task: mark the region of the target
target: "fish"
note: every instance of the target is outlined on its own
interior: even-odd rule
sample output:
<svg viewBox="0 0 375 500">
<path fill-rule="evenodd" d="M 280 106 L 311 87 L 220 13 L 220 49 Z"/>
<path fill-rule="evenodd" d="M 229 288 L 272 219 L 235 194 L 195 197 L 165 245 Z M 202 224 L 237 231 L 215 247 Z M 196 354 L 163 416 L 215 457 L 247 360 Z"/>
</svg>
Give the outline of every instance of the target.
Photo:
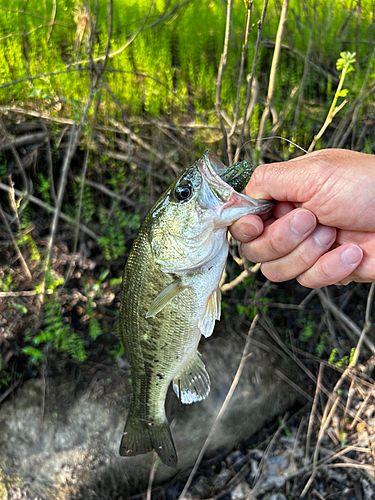
<svg viewBox="0 0 375 500">
<path fill-rule="evenodd" d="M 133 456 L 155 450 L 163 463 L 171 467 L 177 467 L 177 454 L 165 409 L 165 401 L 170 384 L 182 404 L 189 404 L 204 400 L 209 394 L 211 381 L 197 347 L 201 337 L 210 337 L 216 321 L 220 319 L 221 299 L 219 284 L 228 255 L 227 227 L 244 214 L 261 214 L 271 210 L 272 202 L 265 200 L 257 200 L 237 192 L 223 178 L 236 183 L 236 171 L 230 170 L 211 153 L 206 152 L 201 158 L 183 172 L 168 188 L 148 213 L 133 244 L 124 269 L 119 320 L 119 331 L 130 366 L 132 394 L 129 410 L 119 450 L 120 456 Z"/>
</svg>

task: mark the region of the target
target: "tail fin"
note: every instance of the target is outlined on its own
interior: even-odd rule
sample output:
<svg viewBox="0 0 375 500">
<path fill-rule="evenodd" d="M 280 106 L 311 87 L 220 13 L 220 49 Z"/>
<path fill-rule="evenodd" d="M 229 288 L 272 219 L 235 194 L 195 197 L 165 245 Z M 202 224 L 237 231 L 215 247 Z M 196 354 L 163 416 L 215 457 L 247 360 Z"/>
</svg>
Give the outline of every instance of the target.
<svg viewBox="0 0 375 500">
<path fill-rule="evenodd" d="M 119 452 L 121 456 L 132 456 L 149 452 L 154 449 L 164 463 L 171 467 L 177 467 L 177 454 L 169 426 L 167 422 L 161 424 L 144 422 L 140 421 L 129 414 L 125 427 L 123 436 L 121 442 Z"/>
</svg>

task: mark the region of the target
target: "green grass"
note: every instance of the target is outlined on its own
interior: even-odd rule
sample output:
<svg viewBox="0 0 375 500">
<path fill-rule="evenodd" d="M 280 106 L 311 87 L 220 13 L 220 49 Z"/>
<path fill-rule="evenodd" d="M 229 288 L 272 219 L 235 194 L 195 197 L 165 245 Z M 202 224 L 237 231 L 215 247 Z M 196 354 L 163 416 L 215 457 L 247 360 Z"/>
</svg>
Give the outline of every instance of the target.
<svg viewBox="0 0 375 500">
<path fill-rule="evenodd" d="M 113 30 L 111 40 L 111 52 L 119 50 L 139 28 L 143 28 L 127 48 L 108 61 L 106 79 L 108 85 L 128 114 L 132 116 L 146 113 L 153 116 L 166 115 L 173 119 L 189 112 L 199 119 L 208 120 L 213 116 L 216 74 L 222 48 L 225 18 L 225 3 L 219 0 L 203 2 L 196 0 L 185 2 L 157 0 L 149 12 L 150 2 L 145 0 L 114 0 L 113 5 Z M 88 34 L 84 32 L 80 48 L 76 50 L 77 27 L 75 15 L 82 8 L 79 3 L 71 0 L 57 2 L 56 22 L 52 29 L 48 26 L 52 10 L 51 0 L 40 1 L 0 0 L 0 103 L 27 106 L 70 117 L 79 117 L 89 88 L 85 47 Z M 355 96 L 363 82 L 374 46 L 373 1 L 362 1 L 360 13 L 352 1 L 326 0 L 302 2 L 291 0 L 289 8 L 274 105 L 279 112 L 295 87 L 299 88 L 302 77 L 310 32 L 312 37 L 311 61 L 303 94 L 304 100 L 294 138 L 306 144 L 318 122 L 324 119 L 327 109 L 323 105 L 332 101 L 335 85 L 334 78 L 338 76 L 335 63 L 341 51 L 357 52 L 356 71 L 348 78 L 348 87 Z M 224 75 L 222 95 L 224 109 L 231 115 L 235 105 L 236 87 L 245 10 L 243 0 L 234 1 L 228 63 Z M 269 68 L 278 21 L 280 2 L 270 1 L 267 13 L 258 67 L 258 77 L 261 97 L 265 95 Z M 95 52 L 96 56 L 104 54 L 108 30 L 107 1 L 98 0 Z M 258 0 L 254 2 L 248 54 L 248 72 L 251 65 L 262 3 Z M 104 122 L 119 113 L 109 94 L 105 92 L 99 112 Z M 288 114 L 282 134 L 290 136 L 294 109 L 299 90 Z M 183 5 L 158 23 L 168 3 L 167 13 L 178 4 Z M 256 130 L 261 109 L 257 109 L 252 121 L 252 127 Z M 94 2 L 89 2 L 93 14 Z M 50 75 L 34 79 L 37 75 Z"/>
</svg>

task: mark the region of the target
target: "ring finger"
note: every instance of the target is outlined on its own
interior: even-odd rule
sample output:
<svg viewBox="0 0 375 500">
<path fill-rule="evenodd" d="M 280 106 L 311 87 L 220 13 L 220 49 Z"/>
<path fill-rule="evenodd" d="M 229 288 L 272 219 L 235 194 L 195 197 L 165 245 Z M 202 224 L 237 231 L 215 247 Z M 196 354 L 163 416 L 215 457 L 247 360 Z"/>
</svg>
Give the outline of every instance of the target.
<svg viewBox="0 0 375 500">
<path fill-rule="evenodd" d="M 336 237 L 336 229 L 327 226 L 318 225 L 314 232 L 296 248 L 287 255 L 278 259 L 264 263 L 261 267 L 262 273 L 270 280 L 276 282 L 284 281 L 295 278 L 313 266 L 320 256 L 327 252 L 334 242 Z"/>
</svg>

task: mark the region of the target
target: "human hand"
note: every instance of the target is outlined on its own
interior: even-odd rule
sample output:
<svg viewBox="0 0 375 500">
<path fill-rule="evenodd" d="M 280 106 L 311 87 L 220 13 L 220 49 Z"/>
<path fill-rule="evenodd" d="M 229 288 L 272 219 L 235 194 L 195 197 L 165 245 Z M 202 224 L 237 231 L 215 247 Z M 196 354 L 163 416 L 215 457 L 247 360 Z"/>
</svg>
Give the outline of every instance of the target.
<svg viewBox="0 0 375 500">
<path fill-rule="evenodd" d="M 230 229 L 234 237 L 242 242 L 242 254 L 252 262 L 261 262 L 262 273 L 272 281 L 284 281 L 295 278 L 302 285 L 313 289 L 332 284 L 345 284 L 351 281 L 366 282 L 375 281 L 375 156 L 346 150 L 329 149 L 317 151 L 290 161 L 258 166 L 245 190 L 246 194 L 256 198 L 277 200 L 271 213 L 261 217 L 253 215 L 243 217 L 234 223 Z"/>
</svg>

